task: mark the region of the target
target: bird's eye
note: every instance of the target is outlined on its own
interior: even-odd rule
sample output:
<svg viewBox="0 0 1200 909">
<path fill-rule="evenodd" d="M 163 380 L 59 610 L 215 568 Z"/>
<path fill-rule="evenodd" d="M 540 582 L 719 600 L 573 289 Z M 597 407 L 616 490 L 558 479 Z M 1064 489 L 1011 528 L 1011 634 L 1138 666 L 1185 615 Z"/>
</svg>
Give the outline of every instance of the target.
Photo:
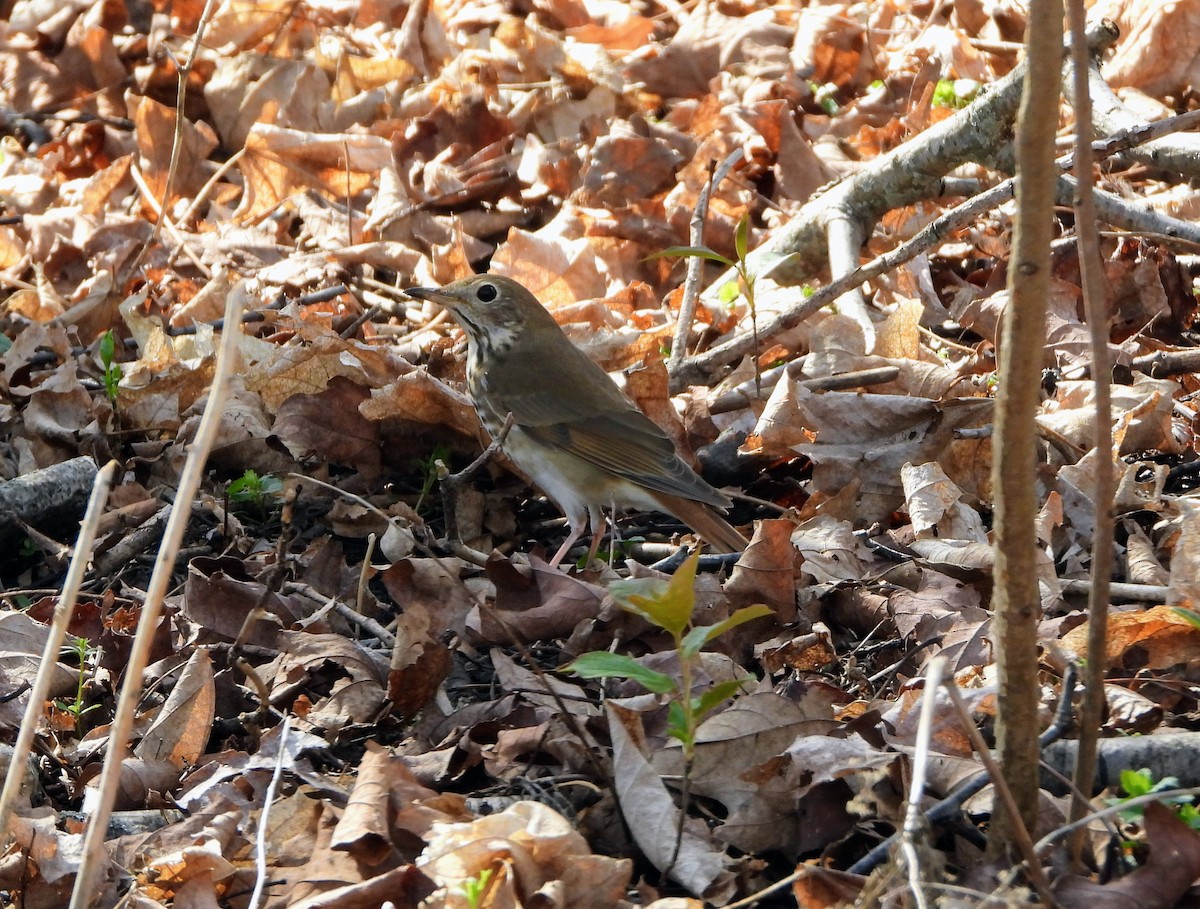
<svg viewBox="0 0 1200 909">
<path fill-rule="evenodd" d="M 494 284 L 488 283 L 484 283 L 479 286 L 476 292 L 477 299 L 485 303 L 489 303 L 495 300 L 499 294 L 497 288 Z"/>
</svg>

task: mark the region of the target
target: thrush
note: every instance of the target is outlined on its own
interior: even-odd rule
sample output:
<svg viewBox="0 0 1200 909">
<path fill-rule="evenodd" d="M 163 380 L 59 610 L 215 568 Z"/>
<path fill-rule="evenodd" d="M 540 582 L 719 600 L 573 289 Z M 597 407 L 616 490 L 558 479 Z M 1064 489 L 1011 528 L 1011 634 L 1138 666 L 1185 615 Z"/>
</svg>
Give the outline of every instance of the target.
<svg viewBox="0 0 1200 909">
<path fill-rule="evenodd" d="M 470 392 L 484 427 L 496 439 L 511 414 L 511 426 L 500 447 L 557 504 L 568 520 L 569 534 L 549 564 L 557 566 L 590 524 L 593 537 L 589 560 L 593 557 L 606 527 L 604 507 L 660 511 L 676 516 L 707 541 L 726 552 L 741 552 L 748 541 L 719 514 L 732 504 L 729 498 L 702 479 L 679 455 L 669 437 L 630 400 L 605 371 L 571 343 L 554 319 L 529 290 L 507 277 L 478 274 L 439 288 L 418 287 L 405 290 L 409 296 L 443 305 L 463 328 L 468 340 L 466 375 Z"/>
</svg>

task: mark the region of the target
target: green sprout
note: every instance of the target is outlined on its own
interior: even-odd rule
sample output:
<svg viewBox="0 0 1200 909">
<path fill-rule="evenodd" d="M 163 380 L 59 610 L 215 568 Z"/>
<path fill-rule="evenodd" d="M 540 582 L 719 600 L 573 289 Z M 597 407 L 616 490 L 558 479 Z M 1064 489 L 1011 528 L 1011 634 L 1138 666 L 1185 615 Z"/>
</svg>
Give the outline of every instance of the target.
<svg viewBox="0 0 1200 909">
<path fill-rule="evenodd" d="M 1110 805 L 1118 805 L 1147 795 L 1179 789 L 1181 784 L 1177 778 L 1169 776 L 1155 782 L 1152 772 L 1144 768 L 1139 770 L 1124 769 L 1120 773 L 1120 787 L 1125 794 L 1122 798 L 1108 800 Z M 1179 819 L 1192 829 L 1200 831 L 1200 810 L 1195 805 L 1191 796 L 1178 795 L 1174 796 L 1165 795 L 1160 801 L 1164 804 L 1173 807 Z M 1144 806 L 1139 805 L 1119 811 L 1120 818 L 1126 823 L 1141 823 L 1144 815 Z"/>
<path fill-rule="evenodd" d="M 443 445 L 437 445 L 429 455 L 417 461 L 417 466 L 422 475 L 422 485 L 414 509 L 420 514 L 426 498 L 438 481 L 439 475 L 439 464 L 444 463 L 450 456 L 450 449 Z"/>
<path fill-rule="evenodd" d="M 961 109 L 969 105 L 977 95 L 981 87 L 979 82 L 969 79 L 943 79 L 938 82 L 935 88 L 932 99 L 932 106 L 938 108 Z"/>
<path fill-rule="evenodd" d="M 253 469 L 247 469 L 241 477 L 231 482 L 226 491 L 228 501 L 232 504 L 257 513 L 260 517 L 268 513 L 275 505 L 283 489 L 282 480 L 270 475 L 259 476 Z"/>
<path fill-rule="evenodd" d="M 808 85 L 818 105 L 830 116 L 836 116 L 841 110 L 835 96 L 839 88 L 833 83 L 828 83 L 821 84 L 811 80 Z"/>
<path fill-rule="evenodd" d="M 116 404 L 119 385 L 122 375 L 122 367 L 115 361 L 116 343 L 114 333 L 109 329 L 99 340 L 98 350 L 102 366 L 104 370 L 102 378 L 106 395 L 112 404 Z"/>
<path fill-rule="evenodd" d="M 72 700 L 56 699 L 54 703 L 59 710 L 73 717 L 76 725 L 76 734 L 82 734 L 81 722 L 84 716 L 99 707 L 99 704 L 86 704 L 85 699 L 87 683 L 91 676 L 91 669 L 99 652 L 97 648 L 93 648 L 87 638 L 79 637 L 71 640 L 62 650 L 64 655 L 73 656 L 79 665 L 79 671 L 75 695 Z"/>
<path fill-rule="evenodd" d="M 471 909 L 478 909 L 482 904 L 482 900 L 487 891 L 489 883 L 494 875 L 494 869 L 486 868 L 478 872 L 475 876 L 463 880 L 458 886 L 458 890 L 467 902 Z"/>
<path fill-rule="evenodd" d="M 565 669 L 583 678 L 621 678 L 637 682 L 649 691 L 669 697 L 668 733 L 682 744 L 686 764 L 690 767 L 696 744 L 696 730 L 704 717 L 733 697 L 744 683 L 738 680 L 719 682 L 697 695 L 692 693 L 694 675 L 699 666 L 701 651 L 707 644 L 736 627 L 754 619 L 771 615 L 771 610 L 762 604 L 741 608 L 716 625 L 692 626 L 692 617 L 695 606 L 695 576 L 700 554 L 697 549 L 669 579 L 640 578 L 614 582 L 609 591 L 620 606 L 670 634 L 679 665 L 679 678 L 647 667 L 632 657 L 607 651 L 586 653 L 570 663 Z"/>
<path fill-rule="evenodd" d="M 705 717 L 734 697 L 746 682 L 736 679 L 717 682 L 697 694 L 694 680 L 700 665 L 701 651 L 709 643 L 734 628 L 754 619 L 771 615 L 771 610 L 762 604 L 741 608 L 722 621 L 712 625 L 692 625 L 695 608 L 695 575 L 700 555 L 697 549 L 669 580 L 657 578 L 638 578 L 615 582 L 608 588 L 620 607 L 639 616 L 670 634 L 678 664 L 678 677 L 649 668 L 630 656 L 606 651 L 585 653 L 566 666 L 566 670 L 586 679 L 616 678 L 634 681 L 652 693 L 668 698 L 667 733 L 681 744 L 684 767 L 681 797 L 685 807 L 690 793 L 698 728 Z M 679 813 L 674 852 L 668 866 L 673 866 L 679 856 L 686 810 Z"/>
<path fill-rule="evenodd" d="M 699 258 L 715 262 L 736 273 L 736 280 L 725 283 L 718 291 L 719 299 L 730 309 L 739 297 L 744 297 L 751 316 L 752 331 L 756 350 L 758 345 L 757 311 L 755 297 L 756 276 L 750 269 L 748 261 L 750 217 L 748 212 L 738 223 L 734 236 L 735 261 L 705 246 L 675 246 L 651 255 L 649 259 L 666 257 Z M 756 388 L 760 390 L 761 372 L 755 357 L 755 370 Z"/>
</svg>

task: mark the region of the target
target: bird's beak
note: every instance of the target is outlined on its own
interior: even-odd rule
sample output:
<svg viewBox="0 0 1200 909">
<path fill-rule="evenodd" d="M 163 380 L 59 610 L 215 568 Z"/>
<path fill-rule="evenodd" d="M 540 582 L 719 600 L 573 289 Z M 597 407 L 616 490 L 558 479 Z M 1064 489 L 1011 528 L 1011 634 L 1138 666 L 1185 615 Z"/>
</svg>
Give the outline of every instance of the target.
<svg viewBox="0 0 1200 909">
<path fill-rule="evenodd" d="M 404 289 L 404 293 L 414 298 L 436 303 L 444 307 L 450 306 L 459 301 L 455 296 L 446 293 L 440 289 L 436 288 L 418 287 Z"/>
</svg>

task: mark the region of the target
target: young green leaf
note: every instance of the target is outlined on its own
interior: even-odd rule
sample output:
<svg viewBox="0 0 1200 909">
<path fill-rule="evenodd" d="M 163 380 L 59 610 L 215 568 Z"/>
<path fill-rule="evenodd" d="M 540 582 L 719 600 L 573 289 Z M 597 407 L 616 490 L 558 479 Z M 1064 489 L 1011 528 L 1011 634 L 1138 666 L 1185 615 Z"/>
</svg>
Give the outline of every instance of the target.
<svg viewBox="0 0 1200 909">
<path fill-rule="evenodd" d="M 653 624 L 669 632 L 677 640 L 681 638 L 690 621 L 695 603 L 694 585 L 699 553 L 698 548 L 676 571 L 668 582 L 650 595 L 630 594 L 612 584 L 610 591 L 622 607 L 644 618 Z"/>
<path fill-rule="evenodd" d="M 738 680 L 727 680 L 715 684 L 693 700 L 693 711 L 698 718 L 703 716 L 732 697 L 740 691 L 745 682 Z"/>
<path fill-rule="evenodd" d="M 1200 613 L 1190 609 L 1179 607 L 1175 607 L 1172 611 L 1190 624 L 1196 629 L 1200 630 Z"/>
<path fill-rule="evenodd" d="M 696 258 L 702 258 L 717 262 L 729 268 L 736 267 L 736 263 L 724 256 L 706 247 L 677 246 L 646 256 L 647 260 L 667 257 Z"/>
<path fill-rule="evenodd" d="M 628 656 L 606 652 L 592 652 L 584 654 L 565 666 L 565 670 L 586 679 L 601 678 L 621 678 L 636 681 L 651 692 L 659 694 L 669 694 L 675 692 L 677 687 L 674 679 L 669 675 L 650 669 Z"/>
<path fill-rule="evenodd" d="M 748 254 L 748 241 L 750 221 L 748 212 L 739 222 L 735 231 L 735 251 L 739 262 L 745 262 Z"/>
<path fill-rule="evenodd" d="M 703 646 L 731 629 L 758 618 L 772 615 L 772 609 L 762 604 L 741 608 L 719 623 L 709 626 L 698 626 L 691 629 L 682 641 L 682 651 L 687 656 L 693 656 L 701 650 Z"/>
<path fill-rule="evenodd" d="M 112 363 L 115 357 L 115 338 L 113 333 L 110 329 L 102 335 L 99 342 L 98 350 L 101 362 L 106 367 Z"/>
<path fill-rule="evenodd" d="M 682 702 L 678 700 L 672 700 L 668 707 L 667 732 L 669 736 L 684 744 L 685 749 L 690 749 L 694 742 L 694 736 L 689 733 L 686 714 Z"/>
</svg>

